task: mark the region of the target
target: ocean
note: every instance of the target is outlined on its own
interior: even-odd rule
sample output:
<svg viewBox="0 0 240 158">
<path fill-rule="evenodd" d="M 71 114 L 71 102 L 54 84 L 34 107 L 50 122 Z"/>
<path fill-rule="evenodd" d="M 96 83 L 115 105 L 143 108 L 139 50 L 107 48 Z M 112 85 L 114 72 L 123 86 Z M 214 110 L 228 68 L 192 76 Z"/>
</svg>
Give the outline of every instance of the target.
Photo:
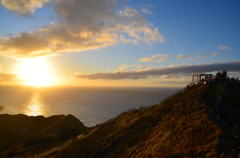
<svg viewBox="0 0 240 158">
<path fill-rule="evenodd" d="M 31 116 L 42 115 L 46 117 L 53 115 L 57 115 L 64 114 L 64 115 L 71 114 L 78 118 L 84 125 L 90 127 L 104 122 L 115 117 L 125 111 L 131 109 L 158 104 L 162 101 L 167 97 L 179 90 L 181 88 L 146 88 L 112 87 L 52 87 L 36 88 L 24 86 L 0 86 L 0 106 L 4 107 L 0 113 L 3 114 L 7 113 L 10 114 L 25 114 Z"/>
</svg>

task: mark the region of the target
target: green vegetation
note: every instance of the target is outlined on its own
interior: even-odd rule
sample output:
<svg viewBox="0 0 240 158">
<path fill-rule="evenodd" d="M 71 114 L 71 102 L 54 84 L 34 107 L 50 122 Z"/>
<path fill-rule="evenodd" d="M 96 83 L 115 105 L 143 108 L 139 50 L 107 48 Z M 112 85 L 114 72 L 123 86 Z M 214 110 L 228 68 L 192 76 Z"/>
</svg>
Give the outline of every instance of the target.
<svg viewBox="0 0 240 158">
<path fill-rule="evenodd" d="M 134 157 L 226 157 L 238 157 L 240 149 L 240 96 L 239 98 L 240 86 L 239 82 L 228 85 L 223 85 L 219 84 L 207 85 L 200 84 L 188 87 L 170 96 L 161 103 L 150 107 L 142 107 L 138 109 L 134 109 L 127 111 L 116 117 L 104 123 L 91 128 L 89 132 L 87 128 L 76 127 L 71 125 L 66 128 L 59 133 L 57 127 L 62 127 L 70 122 L 74 121 L 69 118 L 64 121 L 55 121 L 55 123 L 45 127 L 38 135 L 29 139 L 25 144 L 27 146 L 36 144 L 39 147 L 24 153 L 22 148 L 17 148 L 18 150 L 11 150 L 6 155 L 30 157 L 42 151 L 46 144 L 54 146 L 63 140 L 66 140 L 81 133 L 86 133 L 70 143 L 70 144 L 45 156 L 53 158 L 70 157 L 84 158 L 101 157 L 107 158 Z M 20 133 L 25 133 L 22 128 Z M 18 151 L 18 155 L 16 155 L 16 151 Z M 6 142 L 9 140 L 3 140 Z"/>
</svg>

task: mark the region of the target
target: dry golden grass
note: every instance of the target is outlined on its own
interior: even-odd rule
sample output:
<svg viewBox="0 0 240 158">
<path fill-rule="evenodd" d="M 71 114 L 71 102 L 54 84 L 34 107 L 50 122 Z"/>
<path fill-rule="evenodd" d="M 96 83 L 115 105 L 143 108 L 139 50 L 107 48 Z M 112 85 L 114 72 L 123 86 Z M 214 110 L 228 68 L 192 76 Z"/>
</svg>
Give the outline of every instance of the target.
<svg viewBox="0 0 240 158">
<path fill-rule="evenodd" d="M 216 110 L 216 108 L 226 101 L 219 102 L 219 105 L 213 105 L 216 101 L 219 95 L 225 94 L 225 91 L 230 91 L 229 88 L 221 87 L 217 85 L 208 86 L 204 85 L 194 85 L 196 86 L 189 87 L 178 93 L 171 96 L 158 105 L 147 108 L 141 108 L 134 110 L 130 110 L 111 120 L 98 126 L 91 132 L 78 141 L 72 144 L 67 148 L 58 153 L 52 154 L 51 157 L 81 157 L 85 158 L 92 157 L 104 157 L 108 158 L 117 157 L 169 157 L 216 157 L 234 154 L 228 151 L 229 150 L 224 143 L 222 137 L 226 135 L 226 131 L 222 127 L 221 121 L 216 121 L 220 111 L 211 111 L 212 109 Z M 232 102 L 236 112 L 238 115 L 239 109 L 235 104 L 236 101 L 238 105 L 239 100 L 235 98 L 236 100 Z M 239 123 L 232 132 L 239 135 Z M 231 88 L 236 89 L 236 86 Z M 233 116 L 235 120 L 235 115 Z"/>
</svg>

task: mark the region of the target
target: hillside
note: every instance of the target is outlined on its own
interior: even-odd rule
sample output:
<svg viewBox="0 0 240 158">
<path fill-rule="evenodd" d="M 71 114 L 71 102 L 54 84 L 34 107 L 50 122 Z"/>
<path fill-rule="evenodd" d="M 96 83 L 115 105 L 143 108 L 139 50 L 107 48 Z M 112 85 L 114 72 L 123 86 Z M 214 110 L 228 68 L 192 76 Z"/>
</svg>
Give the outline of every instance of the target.
<svg viewBox="0 0 240 158">
<path fill-rule="evenodd" d="M 23 115 L 0 115 L 0 141 L 1 146 L 0 157 L 46 157 L 57 158 L 62 157 L 69 158 L 88 158 L 99 157 L 103 158 L 148 157 L 159 157 L 163 158 L 180 157 L 240 157 L 240 128 L 240 96 L 239 98 L 240 87 L 240 83 L 233 83 L 228 85 L 217 84 L 213 85 L 205 85 L 201 84 L 188 87 L 181 91 L 167 98 L 160 104 L 149 107 L 144 107 L 127 111 L 116 117 L 102 124 L 89 128 L 84 127 L 84 125 L 72 115 L 65 116 L 63 115 L 46 118 L 42 116 L 30 117 Z M 70 137 L 80 135 L 68 141 Z"/>
<path fill-rule="evenodd" d="M 22 154 L 24 158 L 25 157 L 37 152 L 41 152 L 64 142 L 72 137 L 80 134 L 87 131 L 87 129 L 78 119 L 71 115 L 56 115 L 46 118 L 42 116 L 28 116 L 20 114 L 16 115 L 0 114 L 0 157 L 20 157 Z"/>
<path fill-rule="evenodd" d="M 204 85 L 197 85 L 189 87 L 180 92 L 173 95 L 165 100 L 161 104 L 146 108 L 140 108 L 136 110 L 130 110 L 115 118 L 93 128 L 91 132 L 85 135 L 62 150 L 51 154 L 49 157 L 80 157 L 84 158 L 99 157 L 113 158 L 120 157 L 239 157 L 240 142 L 239 139 L 240 134 L 239 130 L 240 124 L 240 99 L 239 95 L 240 89 L 240 84 L 225 85 L 217 84 L 212 86 Z"/>
</svg>

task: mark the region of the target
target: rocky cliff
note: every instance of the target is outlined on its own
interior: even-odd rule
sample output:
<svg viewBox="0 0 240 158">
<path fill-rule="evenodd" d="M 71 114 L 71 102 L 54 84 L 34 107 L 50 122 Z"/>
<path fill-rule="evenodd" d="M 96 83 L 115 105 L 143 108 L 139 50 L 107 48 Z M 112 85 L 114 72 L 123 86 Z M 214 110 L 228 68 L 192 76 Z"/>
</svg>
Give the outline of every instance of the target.
<svg viewBox="0 0 240 158">
<path fill-rule="evenodd" d="M 16 115 L 0 114 L 0 157 L 22 157 L 20 156 L 26 157 L 35 153 L 36 152 L 41 152 L 47 149 L 62 143 L 70 138 L 78 135 L 88 130 L 78 119 L 71 115 L 57 115 L 46 118 L 42 116 L 28 116 L 20 114 Z"/>
</svg>

